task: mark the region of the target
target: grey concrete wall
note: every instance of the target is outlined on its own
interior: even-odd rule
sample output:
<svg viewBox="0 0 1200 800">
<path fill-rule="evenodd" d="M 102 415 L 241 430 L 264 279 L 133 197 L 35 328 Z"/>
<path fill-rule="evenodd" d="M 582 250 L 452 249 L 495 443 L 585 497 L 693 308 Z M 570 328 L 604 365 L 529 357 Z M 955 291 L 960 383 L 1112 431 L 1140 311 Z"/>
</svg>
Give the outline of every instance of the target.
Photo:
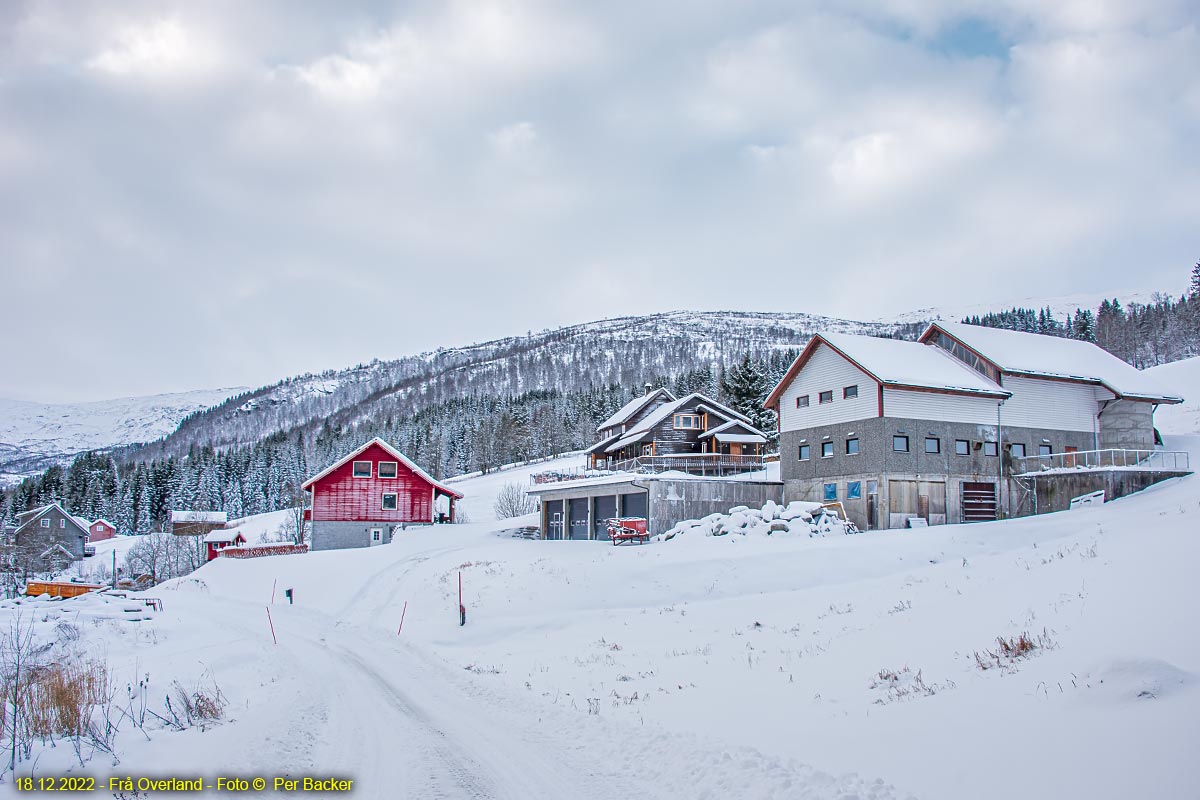
<svg viewBox="0 0 1200 800">
<path fill-rule="evenodd" d="M 681 521 L 700 518 L 713 513 L 725 513 L 735 506 L 762 507 L 769 499 L 779 504 L 783 498 L 783 483 L 777 482 L 721 481 L 655 480 L 646 483 L 649 487 L 649 529 L 652 534 L 663 533 Z"/>
<path fill-rule="evenodd" d="M 1071 499 L 1103 489 L 1106 501 L 1126 496 L 1168 479 L 1181 477 L 1190 473 L 1141 470 L 1106 469 L 1037 476 L 1029 480 L 1036 494 L 1036 514 L 1050 513 L 1069 509 Z M 1022 515 L 1035 513 L 1031 496 L 1022 506 Z"/>
<path fill-rule="evenodd" d="M 369 531 L 373 528 L 379 528 L 383 530 L 382 543 L 390 542 L 390 530 L 395 523 L 376 523 L 337 521 L 313 521 L 312 525 L 311 538 L 311 547 L 313 551 L 366 547 L 370 546 L 370 538 Z"/>
<path fill-rule="evenodd" d="M 1140 449 L 1149 450 L 1154 448 L 1153 429 L 1153 404 L 1128 400 L 1116 400 L 1108 403 L 1099 415 L 1099 449 Z"/>
</svg>

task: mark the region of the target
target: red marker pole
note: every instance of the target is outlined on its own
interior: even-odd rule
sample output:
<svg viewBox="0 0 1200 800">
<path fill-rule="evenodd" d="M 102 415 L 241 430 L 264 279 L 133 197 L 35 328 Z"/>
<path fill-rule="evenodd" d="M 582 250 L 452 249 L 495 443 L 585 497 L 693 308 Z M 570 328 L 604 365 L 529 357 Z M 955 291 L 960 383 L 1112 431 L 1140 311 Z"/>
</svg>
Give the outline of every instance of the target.
<svg viewBox="0 0 1200 800">
<path fill-rule="evenodd" d="M 399 626 L 398 631 L 398 636 L 402 630 L 404 620 L 406 612 L 407 605 L 407 601 L 405 601 L 402 611 L 402 615 Z"/>
<path fill-rule="evenodd" d="M 276 592 L 277 582 L 277 578 L 273 581 L 273 586 L 271 598 L 271 604 L 274 604 Z"/>
<path fill-rule="evenodd" d="M 276 645 L 278 644 L 276 635 L 273 627 L 273 623 L 268 606 L 266 608 L 270 629 L 272 634 L 273 640 Z"/>
</svg>

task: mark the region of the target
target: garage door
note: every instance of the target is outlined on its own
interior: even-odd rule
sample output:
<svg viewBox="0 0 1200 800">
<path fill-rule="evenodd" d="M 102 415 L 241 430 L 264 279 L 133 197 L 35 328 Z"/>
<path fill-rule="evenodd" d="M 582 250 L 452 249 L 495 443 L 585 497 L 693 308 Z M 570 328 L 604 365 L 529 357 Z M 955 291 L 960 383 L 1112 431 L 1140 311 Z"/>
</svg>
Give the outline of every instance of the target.
<svg viewBox="0 0 1200 800">
<path fill-rule="evenodd" d="M 546 539 L 558 540 L 564 538 L 564 500 L 548 500 L 543 502 L 543 513 L 544 517 L 543 526 L 544 535 Z"/>
<path fill-rule="evenodd" d="M 648 518 L 648 510 L 647 494 L 643 492 L 621 495 L 621 516 L 626 517 L 637 517 Z"/>
<path fill-rule="evenodd" d="M 588 536 L 588 528 L 589 516 L 588 512 L 589 498 L 575 498 L 568 501 L 569 511 L 569 535 L 571 539 L 587 540 Z"/>
<path fill-rule="evenodd" d="M 616 495 L 595 497 L 595 506 L 593 532 L 593 539 L 608 539 L 606 520 L 617 516 L 617 499 Z"/>
</svg>

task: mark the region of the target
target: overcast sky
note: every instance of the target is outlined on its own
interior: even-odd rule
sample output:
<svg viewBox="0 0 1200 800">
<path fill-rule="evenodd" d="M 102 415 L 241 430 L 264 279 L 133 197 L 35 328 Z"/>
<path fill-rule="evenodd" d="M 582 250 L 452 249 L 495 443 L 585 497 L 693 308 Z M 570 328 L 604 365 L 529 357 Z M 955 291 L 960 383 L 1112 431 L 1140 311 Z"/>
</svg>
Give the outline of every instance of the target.
<svg viewBox="0 0 1200 800">
<path fill-rule="evenodd" d="M 846 2 L 421 2 L 9 2 L 0 5 L 0 396 L 62 402 L 194 388 L 262 384 L 295 374 L 609 316 L 676 309 L 801 310 L 865 319 L 920 306 L 1134 288 L 1181 289 L 1200 249 L 1200 2 L 1090 0 L 850 0 Z"/>
</svg>

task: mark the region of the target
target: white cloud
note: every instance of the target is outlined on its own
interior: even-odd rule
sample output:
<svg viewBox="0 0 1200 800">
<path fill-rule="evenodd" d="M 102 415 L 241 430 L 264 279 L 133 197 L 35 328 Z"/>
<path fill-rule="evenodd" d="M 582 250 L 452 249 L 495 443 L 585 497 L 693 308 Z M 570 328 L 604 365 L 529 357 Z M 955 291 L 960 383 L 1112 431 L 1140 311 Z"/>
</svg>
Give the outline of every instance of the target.
<svg viewBox="0 0 1200 800">
<path fill-rule="evenodd" d="M 115 34 L 112 42 L 86 63 L 87 67 L 93 70 L 121 77 L 134 76 L 155 79 L 202 76 L 219 68 L 222 60 L 221 48 L 199 31 L 174 18 L 169 18 L 125 26 Z"/>
</svg>

